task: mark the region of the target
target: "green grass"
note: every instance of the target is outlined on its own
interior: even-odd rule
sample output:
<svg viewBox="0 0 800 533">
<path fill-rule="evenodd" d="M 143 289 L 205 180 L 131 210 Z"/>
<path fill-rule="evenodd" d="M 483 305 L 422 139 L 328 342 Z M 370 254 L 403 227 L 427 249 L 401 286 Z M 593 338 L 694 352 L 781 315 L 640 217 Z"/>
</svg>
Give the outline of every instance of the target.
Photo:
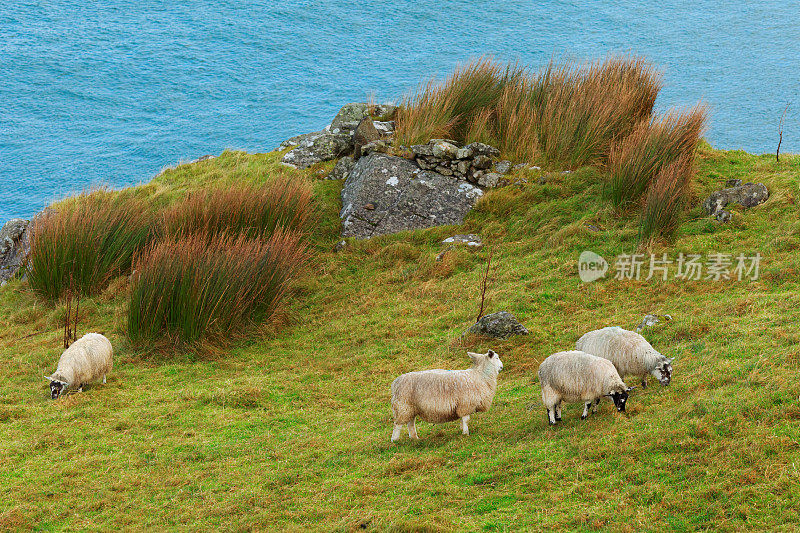
<svg viewBox="0 0 800 533">
<path fill-rule="evenodd" d="M 609 258 L 637 251 L 638 219 L 618 216 L 600 201 L 605 174 L 590 168 L 488 193 L 464 224 L 358 242 L 336 254 L 340 182 L 318 181 L 314 185 L 320 220 L 312 241 L 317 254 L 310 273 L 295 283 L 280 322 L 225 350 L 203 356 L 178 349 L 163 357 L 132 349 L 125 339 L 127 278 L 114 279 L 106 290 L 81 301 L 80 333 L 98 331 L 110 336 L 117 354 L 109 383 L 52 403 L 42 376 L 56 368 L 64 306 L 41 301 L 25 282 L 14 281 L 0 290 L 0 360 L 5 370 L 0 413 L 0 529 L 80 530 L 84 529 L 297 530 L 515 531 L 794 530 L 800 527 L 800 286 L 800 223 L 797 206 L 800 158 L 716 151 L 702 145 L 694 194 L 699 199 L 731 178 L 765 182 L 773 195 L 766 204 L 746 211 L 734 207 L 732 223 L 723 226 L 702 215 L 696 203 L 686 212 L 671 244 L 656 243 L 644 253 L 761 252 L 762 278 L 756 282 L 601 281 L 584 285 L 577 279 L 577 257 L 586 248 Z M 608 325 L 634 326 L 645 313 L 671 314 L 675 319 L 646 332 L 654 347 L 677 359 L 671 387 L 636 390 L 623 417 L 604 402 L 598 414 L 581 423 L 579 405 L 566 406 L 562 425 L 548 428 L 534 372 L 547 355 L 570 347 L 584 331 Z M 461 437 L 457 424 L 418 424 L 421 441 L 390 444 L 389 383 L 400 373 L 416 369 L 467 367 L 466 351 L 492 347 L 506 364 L 491 411 L 472 417 L 470 437 Z M 275 173 L 299 172 L 279 167 L 276 154 L 236 154 L 179 168 L 136 190 L 167 202 L 219 178 L 262 180 Z M 441 238 L 476 231 L 495 247 L 488 308 L 515 313 L 532 333 L 503 342 L 460 337 L 476 314 L 486 251 L 455 250 L 436 262 Z"/>
</svg>

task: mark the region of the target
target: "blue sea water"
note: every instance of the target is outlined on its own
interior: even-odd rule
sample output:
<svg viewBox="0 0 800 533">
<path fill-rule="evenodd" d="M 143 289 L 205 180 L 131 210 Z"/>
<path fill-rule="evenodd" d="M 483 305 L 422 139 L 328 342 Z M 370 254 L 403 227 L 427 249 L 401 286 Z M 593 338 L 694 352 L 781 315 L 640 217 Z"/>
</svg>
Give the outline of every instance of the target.
<svg viewBox="0 0 800 533">
<path fill-rule="evenodd" d="M 53 200 L 95 185 L 123 186 L 146 181 L 165 166 L 229 148 L 260 152 L 273 150 L 283 138 L 325 127 L 343 103 L 374 97 L 378 101 L 394 101 L 413 90 L 424 78 L 445 76 L 459 63 L 484 54 L 537 67 L 552 58 L 586 60 L 617 52 L 633 52 L 652 60 L 664 70 L 665 86 L 656 105 L 661 109 L 704 101 L 711 105 L 712 118 L 707 137 L 715 147 L 774 153 L 779 117 L 789 101 L 782 151 L 800 150 L 800 3 L 772 0 L 751 3 L 729 0 L 600 2 L 585 0 L 540 2 L 441 0 L 434 2 L 383 0 L 342 1 L 166 0 L 16 0 L 0 2 L 0 222 L 15 216 L 29 217 Z"/>
</svg>

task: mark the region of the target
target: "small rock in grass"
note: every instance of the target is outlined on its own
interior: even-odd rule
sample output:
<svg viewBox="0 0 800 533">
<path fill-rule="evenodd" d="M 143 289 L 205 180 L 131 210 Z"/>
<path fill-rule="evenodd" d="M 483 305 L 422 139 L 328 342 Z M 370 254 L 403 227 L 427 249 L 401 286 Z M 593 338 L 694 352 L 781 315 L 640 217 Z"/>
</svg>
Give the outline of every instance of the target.
<svg viewBox="0 0 800 533">
<path fill-rule="evenodd" d="M 527 329 L 519 323 L 515 316 L 508 312 L 502 311 L 487 315 L 481 318 L 467 330 L 469 334 L 484 335 L 496 338 L 504 339 L 514 335 L 525 335 L 529 333 Z"/>
<path fill-rule="evenodd" d="M 448 238 L 442 241 L 442 244 L 461 244 L 471 247 L 478 248 L 484 245 L 479 235 L 473 234 L 459 234 Z"/>
<path fill-rule="evenodd" d="M 495 163 L 495 171 L 501 174 L 507 174 L 511 171 L 512 165 L 510 161 L 505 160 Z"/>
</svg>

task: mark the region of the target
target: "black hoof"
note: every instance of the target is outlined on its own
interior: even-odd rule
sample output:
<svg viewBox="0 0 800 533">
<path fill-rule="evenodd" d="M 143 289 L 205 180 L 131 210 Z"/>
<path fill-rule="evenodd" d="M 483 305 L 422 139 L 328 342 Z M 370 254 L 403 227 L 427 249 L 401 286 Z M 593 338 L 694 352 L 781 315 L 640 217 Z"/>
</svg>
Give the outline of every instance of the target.
<svg viewBox="0 0 800 533">
<path fill-rule="evenodd" d="M 581 415 L 581 420 L 585 420 L 588 416 L 589 415 Z"/>
<path fill-rule="evenodd" d="M 559 416 L 554 419 L 558 422 L 563 420 L 562 419 L 560 416 Z"/>
<path fill-rule="evenodd" d="M 647 387 L 647 383 L 646 379 L 643 379 L 641 383 L 642 388 L 646 388 Z"/>
</svg>

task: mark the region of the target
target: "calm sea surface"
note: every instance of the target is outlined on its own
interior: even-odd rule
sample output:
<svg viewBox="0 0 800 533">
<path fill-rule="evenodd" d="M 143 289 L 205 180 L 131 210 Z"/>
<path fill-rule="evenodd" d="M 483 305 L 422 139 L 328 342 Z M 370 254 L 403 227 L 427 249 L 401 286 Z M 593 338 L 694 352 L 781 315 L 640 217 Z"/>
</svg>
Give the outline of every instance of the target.
<svg viewBox="0 0 800 533">
<path fill-rule="evenodd" d="M 29 217 L 51 201 L 100 183 L 117 187 L 146 181 L 165 166 L 228 148 L 267 152 L 288 136 L 325 127 L 343 103 L 374 97 L 379 101 L 393 101 L 414 89 L 423 78 L 444 76 L 459 63 L 483 54 L 539 67 L 551 58 L 585 60 L 616 52 L 633 52 L 646 57 L 663 68 L 666 84 L 657 103 L 660 109 L 704 100 L 713 108 L 708 138 L 715 147 L 762 152 L 775 151 L 778 119 L 789 101 L 782 150 L 800 152 L 800 3 L 784 0 L 749 3 L 728 0 L 603 2 L 587 1 L 534 2 L 441 0 L 434 2 L 374 0 L 351 1 L 103 0 L 99 2 L 52 0 L 0 2 L 0 222 L 15 216 Z"/>
</svg>

